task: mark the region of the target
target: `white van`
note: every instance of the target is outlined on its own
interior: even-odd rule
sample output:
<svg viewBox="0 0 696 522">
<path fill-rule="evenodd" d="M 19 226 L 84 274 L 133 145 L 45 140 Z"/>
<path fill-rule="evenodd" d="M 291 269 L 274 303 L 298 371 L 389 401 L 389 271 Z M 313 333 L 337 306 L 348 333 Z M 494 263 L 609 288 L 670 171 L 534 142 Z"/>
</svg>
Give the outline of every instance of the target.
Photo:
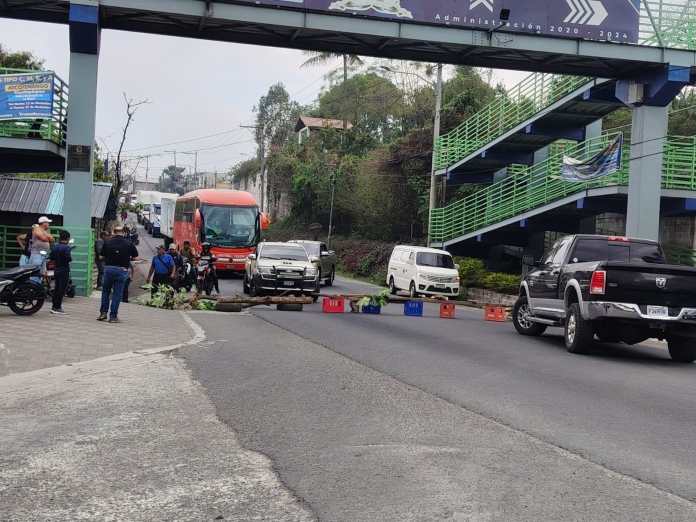
<svg viewBox="0 0 696 522">
<path fill-rule="evenodd" d="M 400 290 L 408 290 L 411 296 L 415 298 L 418 294 L 455 297 L 459 295 L 460 283 L 458 268 L 448 252 L 430 248 L 399 245 L 395 247 L 390 258 L 387 274 L 387 283 L 392 294 L 396 294 Z"/>
</svg>

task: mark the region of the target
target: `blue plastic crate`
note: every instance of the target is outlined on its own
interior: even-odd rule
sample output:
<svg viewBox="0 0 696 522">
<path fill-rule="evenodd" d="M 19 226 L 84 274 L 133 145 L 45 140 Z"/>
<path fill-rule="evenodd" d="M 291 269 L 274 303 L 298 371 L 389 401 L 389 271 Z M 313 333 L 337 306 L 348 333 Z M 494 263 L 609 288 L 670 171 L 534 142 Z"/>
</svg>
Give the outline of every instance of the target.
<svg viewBox="0 0 696 522">
<path fill-rule="evenodd" d="M 423 309 L 424 309 L 422 301 L 408 301 L 404 303 L 404 315 L 408 316 L 423 317 Z"/>
<path fill-rule="evenodd" d="M 376 315 L 381 314 L 381 308 L 380 306 L 370 305 L 366 305 L 362 307 L 362 313 L 367 314 L 371 314 Z"/>
</svg>

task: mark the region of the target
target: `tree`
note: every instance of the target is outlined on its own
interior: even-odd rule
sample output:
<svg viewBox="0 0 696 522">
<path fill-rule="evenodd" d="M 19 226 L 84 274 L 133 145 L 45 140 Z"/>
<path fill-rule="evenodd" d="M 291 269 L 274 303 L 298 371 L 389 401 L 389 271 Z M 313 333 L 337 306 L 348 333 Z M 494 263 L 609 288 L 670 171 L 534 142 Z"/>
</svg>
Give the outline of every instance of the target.
<svg viewBox="0 0 696 522">
<path fill-rule="evenodd" d="M 4 68 L 19 69 L 24 69 L 39 70 L 43 68 L 43 60 L 36 57 L 31 53 L 26 51 L 20 52 L 11 52 L 5 48 L 0 43 L 0 67 Z"/>
<path fill-rule="evenodd" d="M 266 209 L 267 190 L 266 175 L 266 167 L 269 154 L 282 148 L 293 131 L 294 120 L 300 115 L 300 105 L 290 100 L 290 96 L 282 83 L 277 83 L 270 87 L 268 93 L 260 98 L 258 105 L 253 108 L 256 114 L 255 139 L 257 143 L 260 162 L 262 194 L 260 203 L 262 211 Z"/>
<path fill-rule="evenodd" d="M 260 171 L 261 161 L 257 158 L 253 158 L 240 162 L 231 168 L 228 174 L 228 178 L 235 186 L 239 186 L 243 190 L 247 190 L 248 188 L 250 178 L 255 180 Z"/>
<path fill-rule="evenodd" d="M 127 96 L 124 91 L 123 96 L 126 108 L 126 121 L 123 128 L 121 139 L 117 153 L 115 169 L 115 179 L 113 187 L 114 194 L 118 197 L 123 184 L 122 162 L 121 161 L 122 152 L 127 138 L 127 134 L 130 126 L 133 121 L 133 118 L 139 107 L 150 102 L 147 99 L 135 101 Z"/>
<path fill-rule="evenodd" d="M 162 171 L 157 187 L 157 190 L 162 192 L 175 193 L 183 195 L 185 191 L 185 182 L 183 173 L 186 169 L 183 167 L 179 167 L 172 165 L 170 165 Z"/>
<path fill-rule="evenodd" d="M 343 63 L 343 85 L 348 81 L 348 74 L 349 66 L 358 67 L 362 66 L 364 63 L 362 59 L 357 55 L 352 54 L 338 53 L 327 51 L 321 52 L 307 51 L 304 53 L 310 56 L 300 67 L 311 67 L 324 65 L 333 61 L 338 58 L 341 58 Z M 346 129 L 348 117 L 343 114 L 343 128 Z M 334 73 L 337 71 L 331 71 Z"/>
</svg>

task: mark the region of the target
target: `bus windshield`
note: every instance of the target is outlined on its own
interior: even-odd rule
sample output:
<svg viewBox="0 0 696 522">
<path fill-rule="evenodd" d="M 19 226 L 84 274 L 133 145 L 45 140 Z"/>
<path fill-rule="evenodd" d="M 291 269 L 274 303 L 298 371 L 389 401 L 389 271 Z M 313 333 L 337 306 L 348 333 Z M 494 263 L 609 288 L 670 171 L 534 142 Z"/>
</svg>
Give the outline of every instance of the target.
<svg viewBox="0 0 696 522">
<path fill-rule="evenodd" d="M 230 247 L 244 247 L 255 246 L 259 239 L 259 215 L 257 207 L 240 207 L 204 205 L 200 208 L 203 219 L 203 232 L 205 240 L 213 246 Z"/>
</svg>

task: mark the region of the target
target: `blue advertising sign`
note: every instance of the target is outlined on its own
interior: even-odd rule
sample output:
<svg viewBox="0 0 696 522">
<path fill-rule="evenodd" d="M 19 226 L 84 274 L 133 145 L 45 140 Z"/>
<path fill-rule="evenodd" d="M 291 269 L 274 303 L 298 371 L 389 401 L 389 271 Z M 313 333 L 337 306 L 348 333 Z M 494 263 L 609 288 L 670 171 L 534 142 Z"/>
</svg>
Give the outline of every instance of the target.
<svg viewBox="0 0 696 522">
<path fill-rule="evenodd" d="M 637 42 L 639 29 L 640 0 L 249 0 L 249 3 L 350 14 L 470 28 L 497 29 L 505 31 L 547 35 L 562 37 L 623 42 Z M 509 19 L 503 22 L 500 15 L 503 9 L 509 10 Z"/>
<path fill-rule="evenodd" d="M 0 75 L 0 120 L 30 118 L 51 118 L 53 109 L 54 73 L 30 73 L 28 74 L 18 74 Z"/>
</svg>

